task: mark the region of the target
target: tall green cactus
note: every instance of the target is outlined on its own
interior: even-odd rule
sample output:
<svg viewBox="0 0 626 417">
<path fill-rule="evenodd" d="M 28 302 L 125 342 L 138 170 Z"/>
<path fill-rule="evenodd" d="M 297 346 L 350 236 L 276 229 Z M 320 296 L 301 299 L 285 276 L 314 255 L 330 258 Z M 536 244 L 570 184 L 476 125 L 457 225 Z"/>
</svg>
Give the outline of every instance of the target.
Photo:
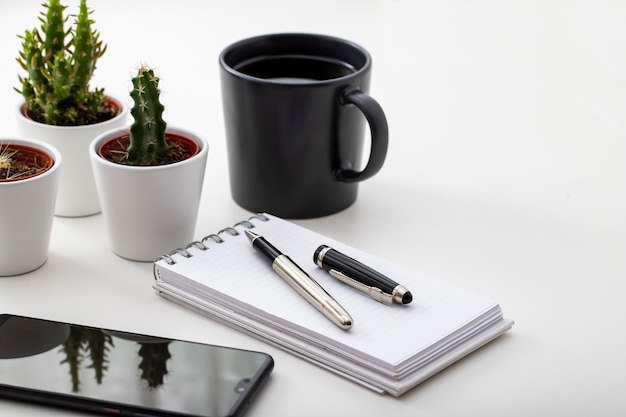
<svg viewBox="0 0 626 417">
<path fill-rule="evenodd" d="M 157 388 L 163 385 L 165 376 L 168 375 L 167 362 L 171 357 L 168 346 L 170 342 L 153 343 L 140 343 L 139 355 L 141 359 L 139 366 L 141 370 L 141 378 L 147 382 L 149 388 Z"/>
<path fill-rule="evenodd" d="M 91 13 L 87 7 L 86 0 L 81 0 L 78 13 L 75 17 L 75 26 L 66 30 L 65 25 L 69 19 L 63 15 L 66 7 L 60 4 L 60 0 L 49 0 L 49 3 L 43 5 L 45 10 L 40 18 L 41 28 L 26 31 L 22 38 L 22 48 L 17 61 L 27 73 L 26 77 L 19 76 L 21 88 L 15 88 L 24 97 L 29 115 L 36 121 L 54 125 L 81 125 L 94 123 L 113 116 L 112 111 L 106 103 L 103 89 L 89 90 L 89 83 L 95 69 L 97 60 L 105 53 L 106 47 L 99 39 L 99 33 L 92 29 Z"/>
<path fill-rule="evenodd" d="M 127 160 L 129 164 L 138 165 L 149 165 L 163 157 L 169 149 L 165 134 L 166 124 L 162 117 L 164 107 L 160 102 L 159 78 L 155 76 L 153 70 L 142 66 L 138 71 L 137 76 L 132 79 L 133 89 L 130 94 L 134 102 L 131 112 L 134 121 L 130 128 L 130 144 L 127 150 L 128 154 Z"/>
</svg>

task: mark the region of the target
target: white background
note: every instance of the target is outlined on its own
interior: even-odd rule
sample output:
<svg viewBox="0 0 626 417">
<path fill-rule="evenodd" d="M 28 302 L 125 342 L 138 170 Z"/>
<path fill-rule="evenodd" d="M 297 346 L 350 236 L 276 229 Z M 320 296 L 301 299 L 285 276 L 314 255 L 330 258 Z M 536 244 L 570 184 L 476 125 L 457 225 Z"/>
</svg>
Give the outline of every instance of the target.
<svg viewBox="0 0 626 417">
<path fill-rule="evenodd" d="M 386 111 L 390 128 L 390 149 L 381 173 L 361 185 L 357 202 L 345 212 L 297 223 L 401 264 L 495 298 L 516 324 L 511 332 L 397 399 L 375 394 L 319 368 L 163 300 L 152 291 L 151 265 L 126 261 L 110 252 L 101 214 L 81 219 L 55 218 L 49 261 L 39 270 L 24 276 L 0 279 L 0 311 L 266 351 L 274 356 L 277 367 L 249 416 L 422 415 L 436 416 L 625 415 L 626 352 L 626 197 L 626 3 L 615 1 L 411 1 L 407 0 L 225 1 L 91 0 L 96 26 L 108 46 L 92 84 L 126 97 L 134 69 L 145 61 L 160 74 L 167 122 L 200 132 L 210 141 L 209 161 L 197 231 L 199 238 L 251 215 L 233 203 L 229 188 L 217 58 L 224 46 L 251 35 L 290 31 L 323 33 L 351 39 L 369 50 L 374 60 L 371 93 Z M 15 113 L 20 96 L 11 89 L 17 85 L 19 40 L 16 35 L 38 24 L 41 0 L 1 1 L 0 13 L 0 137 L 16 136 Z M 64 412 L 0 400 L 0 415 L 21 417 L 68 415 Z M 73 14 L 78 1 L 68 1 Z"/>
</svg>

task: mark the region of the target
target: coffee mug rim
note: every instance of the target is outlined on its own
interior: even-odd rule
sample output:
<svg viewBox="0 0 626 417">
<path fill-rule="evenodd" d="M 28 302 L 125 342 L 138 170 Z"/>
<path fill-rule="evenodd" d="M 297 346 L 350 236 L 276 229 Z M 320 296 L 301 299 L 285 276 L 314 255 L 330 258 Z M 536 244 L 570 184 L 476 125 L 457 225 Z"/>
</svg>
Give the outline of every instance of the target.
<svg viewBox="0 0 626 417">
<path fill-rule="evenodd" d="M 249 75 L 236 69 L 226 62 L 226 55 L 236 49 L 257 42 L 268 39 L 295 37 L 322 39 L 328 41 L 336 42 L 350 47 L 362 54 L 364 61 L 362 65 L 353 72 L 340 77 L 322 80 L 316 80 L 300 84 L 303 85 L 311 85 L 330 84 L 347 80 L 358 76 L 369 69 L 372 64 L 372 60 L 368 51 L 360 45 L 352 41 L 335 36 L 315 33 L 301 32 L 282 32 L 280 33 L 269 33 L 245 38 L 230 44 L 222 50 L 219 56 L 219 62 L 221 67 L 226 71 L 234 76 L 251 81 L 279 85 L 285 85 L 285 83 L 280 81 Z"/>
</svg>

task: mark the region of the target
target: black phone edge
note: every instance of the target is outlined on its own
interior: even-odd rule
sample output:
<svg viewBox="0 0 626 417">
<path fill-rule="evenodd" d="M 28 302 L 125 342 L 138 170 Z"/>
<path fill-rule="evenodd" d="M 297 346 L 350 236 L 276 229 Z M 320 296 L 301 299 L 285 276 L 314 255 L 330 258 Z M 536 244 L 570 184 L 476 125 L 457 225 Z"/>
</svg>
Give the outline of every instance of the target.
<svg viewBox="0 0 626 417">
<path fill-rule="evenodd" d="M 61 409 L 69 409 L 97 414 L 137 417 L 200 417 L 195 415 L 176 413 L 171 413 L 161 410 L 152 410 L 134 407 L 127 404 L 110 403 L 77 396 L 57 394 L 46 391 L 22 388 L 8 385 L 0 384 L 0 398 L 46 406 L 50 406 Z M 253 351 L 265 356 L 265 360 L 258 373 L 251 380 L 252 390 L 239 397 L 226 417 L 238 417 L 246 411 L 266 383 L 274 367 L 275 362 L 271 355 L 264 352 Z M 97 327 L 92 326 L 28 316 L 0 313 L 0 325 L 11 317 L 20 317 L 51 322 L 93 328 Z M 230 349 L 253 352 L 245 349 L 215 345 L 210 345 Z M 178 339 L 169 339 L 189 343 L 200 343 L 193 341 Z M 136 335 L 158 337 L 141 333 L 131 333 Z M 101 330 L 114 331 L 111 329 L 105 329 Z M 129 334 L 132 332 L 123 332 Z"/>
<path fill-rule="evenodd" d="M 256 352 L 265 355 L 265 361 L 259 369 L 259 373 L 252 378 L 250 386 L 254 389 L 248 392 L 246 396 L 240 396 L 227 417 L 238 417 L 243 414 L 249 408 L 251 404 L 258 395 L 264 385 L 265 386 L 274 367 L 275 363 L 273 358 L 269 354 L 262 352 Z"/>
</svg>

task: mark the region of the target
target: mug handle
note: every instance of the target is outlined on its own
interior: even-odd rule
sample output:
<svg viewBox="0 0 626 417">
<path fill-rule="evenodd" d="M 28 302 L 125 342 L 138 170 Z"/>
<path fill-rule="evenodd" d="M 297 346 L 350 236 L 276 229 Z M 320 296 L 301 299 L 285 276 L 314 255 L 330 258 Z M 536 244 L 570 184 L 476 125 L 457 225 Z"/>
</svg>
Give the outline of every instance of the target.
<svg viewBox="0 0 626 417">
<path fill-rule="evenodd" d="M 341 104 L 350 103 L 356 105 L 364 115 L 369 125 L 371 134 L 371 147 L 369 159 L 365 167 L 362 171 L 358 171 L 340 168 L 335 172 L 336 180 L 349 183 L 361 181 L 369 178 L 376 174 L 382 167 L 385 160 L 388 148 L 388 124 L 384 113 L 377 101 L 367 94 L 356 88 L 352 88 L 344 91 L 342 97 Z"/>
</svg>

